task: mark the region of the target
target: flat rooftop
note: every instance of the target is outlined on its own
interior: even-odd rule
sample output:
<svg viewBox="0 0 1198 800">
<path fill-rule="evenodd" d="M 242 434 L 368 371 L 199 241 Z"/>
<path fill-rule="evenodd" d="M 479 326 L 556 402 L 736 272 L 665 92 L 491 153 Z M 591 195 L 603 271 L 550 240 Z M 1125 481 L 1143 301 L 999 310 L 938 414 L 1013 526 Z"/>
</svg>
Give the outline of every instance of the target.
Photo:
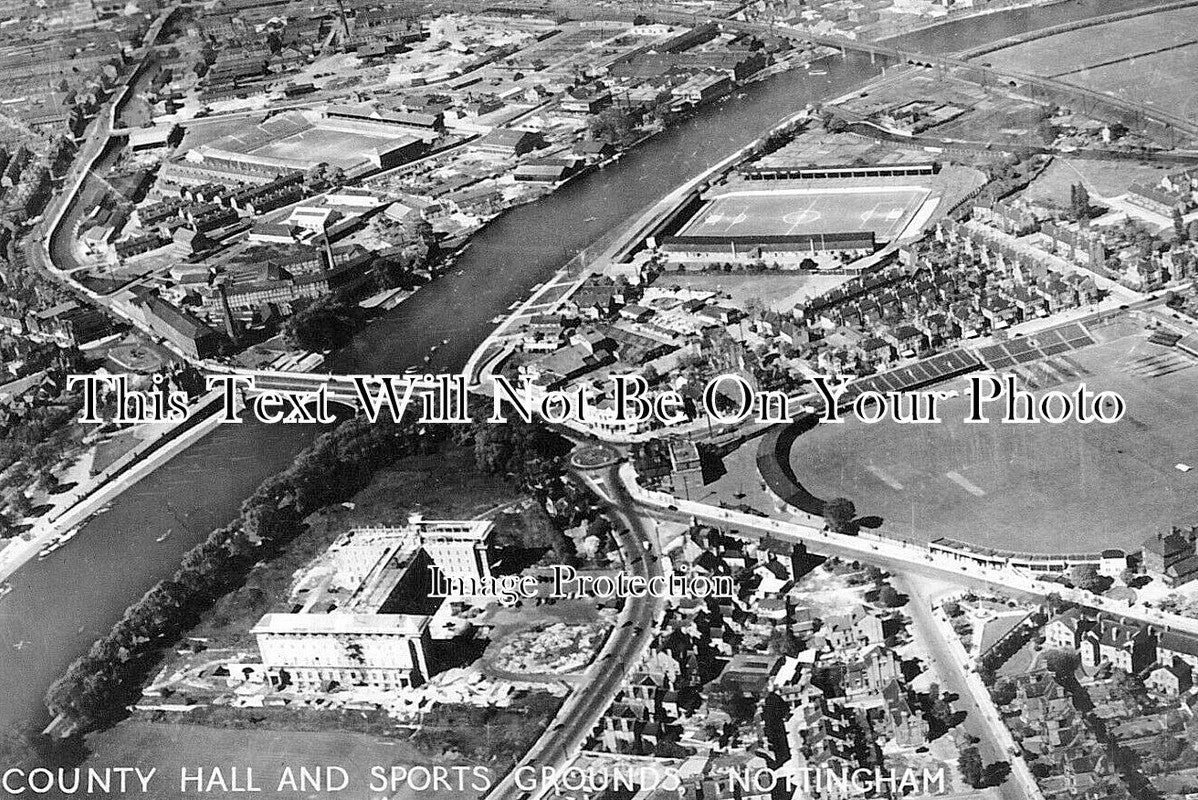
<svg viewBox="0 0 1198 800">
<path fill-rule="evenodd" d="M 311 634 L 316 635 L 365 634 L 419 636 L 428 628 L 430 617 L 423 615 L 388 614 L 361 614 L 333 612 L 324 614 L 302 614 L 269 613 L 263 616 L 251 630 L 252 634 Z"/>
</svg>

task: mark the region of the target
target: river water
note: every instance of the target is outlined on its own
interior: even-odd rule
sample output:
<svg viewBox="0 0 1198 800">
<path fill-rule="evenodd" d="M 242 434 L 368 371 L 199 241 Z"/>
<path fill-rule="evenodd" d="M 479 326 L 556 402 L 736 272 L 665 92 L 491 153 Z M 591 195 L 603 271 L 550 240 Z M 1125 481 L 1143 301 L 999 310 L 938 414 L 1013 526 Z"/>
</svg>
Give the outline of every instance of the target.
<svg viewBox="0 0 1198 800">
<path fill-rule="evenodd" d="M 799 70 L 773 77 L 657 136 L 605 169 L 580 178 L 549 197 L 506 213 L 475 236 L 453 272 L 428 286 L 364 332 L 332 362 L 337 370 L 400 373 L 445 339 L 430 365 L 440 372 L 458 369 L 493 327 L 490 320 L 524 297 L 572 256 L 680 184 L 747 143 L 782 118 L 812 103 L 841 94 L 880 71 L 866 56 L 828 58 L 824 77 Z M 43 562 L 31 562 L 12 576 L 13 592 L 0 602 L 0 729 L 46 721 L 41 699 L 51 682 L 140 596 L 177 566 L 182 555 L 212 529 L 231 521 L 242 501 L 263 478 L 281 469 L 317 432 L 306 426 L 270 426 L 248 423 L 219 429 L 119 496 L 110 511 L 92 520 L 70 544 Z M 1125 7 L 1123 1 L 1077 0 L 1046 9 L 1006 12 L 910 35 L 903 42 L 933 51 L 954 51 L 1037 27 Z"/>
</svg>

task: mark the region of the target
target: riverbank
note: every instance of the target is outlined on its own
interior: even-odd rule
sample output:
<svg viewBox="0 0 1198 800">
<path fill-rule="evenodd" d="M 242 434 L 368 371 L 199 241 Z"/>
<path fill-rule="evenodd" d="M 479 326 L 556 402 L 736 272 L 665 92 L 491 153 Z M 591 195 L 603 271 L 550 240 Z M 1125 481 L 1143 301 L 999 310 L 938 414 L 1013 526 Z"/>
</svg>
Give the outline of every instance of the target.
<svg viewBox="0 0 1198 800">
<path fill-rule="evenodd" d="M 73 498 L 65 508 L 50 512 L 54 516 L 36 521 L 28 538 L 14 537 L 0 552 L 0 581 L 6 580 L 27 563 L 37 557 L 41 549 L 76 526 L 84 524 L 127 489 L 219 426 L 219 392 L 212 392 L 196 400 L 185 421 L 177 424 L 153 424 L 152 434 L 86 482 L 70 490 L 67 496 Z"/>
<path fill-rule="evenodd" d="M 619 161 L 575 181 L 535 203 L 510 210 L 475 235 L 453 272 L 429 284 L 330 358 L 329 367 L 336 372 L 394 372 L 420 364 L 432 345 L 451 340 L 437 349 L 427 368 L 438 371 L 459 371 L 480 343 L 495 329 L 494 319 L 508 314 L 577 252 L 599 252 L 595 243 L 629 222 L 630 210 L 648 208 L 678 186 L 747 143 L 785 114 L 845 92 L 881 71 L 867 56 L 853 54 L 824 60 L 828 75 L 815 77 L 796 69 L 749 87 L 746 97 L 731 98 L 712 112 L 699 113 L 623 156 Z M 76 540 L 56 558 L 22 569 L 4 603 L 9 628 L 0 632 L 0 672 L 8 678 L 8 691 L 0 696 L 0 723 L 12 730 L 25 721 L 46 722 L 40 701 L 49 685 L 161 577 L 176 570 L 184 553 L 218 527 L 233 519 L 244 500 L 264 478 L 284 468 L 318 433 L 312 426 L 270 426 L 250 423 L 221 427 L 122 494 L 108 512 L 90 521 Z M 958 26 L 936 33 L 935 42 L 999 38 L 1015 33 L 1026 21 L 993 15 L 985 20 L 985 34 Z M 174 534 L 158 543 L 156 534 L 174 528 Z"/>
</svg>

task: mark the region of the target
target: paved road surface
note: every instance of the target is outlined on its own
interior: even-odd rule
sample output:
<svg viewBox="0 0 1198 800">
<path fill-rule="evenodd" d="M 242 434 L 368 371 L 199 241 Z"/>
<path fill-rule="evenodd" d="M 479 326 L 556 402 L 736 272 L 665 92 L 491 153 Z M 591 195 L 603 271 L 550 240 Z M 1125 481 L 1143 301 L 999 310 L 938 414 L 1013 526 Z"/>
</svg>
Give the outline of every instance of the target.
<svg viewBox="0 0 1198 800">
<path fill-rule="evenodd" d="M 510 774 L 487 795 L 492 800 L 534 800 L 547 788 L 538 781 L 535 789 L 530 789 L 529 782 L 545 768 L 562 769 L 580 750 L 602 714 L 612 702 L 622 683 L 626 669 L 637 663 L 651 641 L 664 609 L 665 598 L 645 597 L 628 599 L 617 620 L 617 625 L 592 667 L 583 686 L 571 692 L 547 730 Z M 633 511 L 633 501 L 618 478 L 616 465 L 594 472 L 577 473 L 599 494 L 616 524 L 620 547 L 625 555 L 627 573 L 647 578 L 661 575 L 660 544 Z M 651 550 L 646 552 L 643 544 L 650 541 Z"/>
<path fill-rule="evenodd" d="M 930 607 L 949 586 L 920 578 L 913 579 L 900 572 L 893 575 L 893 582 L 896 588 L 910 598 L 903 610 L 912 618 L 912 634 L 928 651 L 937 673 L 943 681 L 942 687 L 959 696 L 953 704 L 955 710 L 967 712 L 962 728 L 980 739 L 979 749 L 985 762 L 1007 761 L 1012 763 L 1013 773 L 999 788 L 1005 800 L 1043 800 L 1022 759 L 1013 758 L 1008 750 L 1013 742 L 1005 726 L 995 715 L 993 704 L 987 695 L 979 696 L 975 683 L 971 681 L 964 665 L 967 657 L 959 643 L 954 647 L 952 643 L 956 636 L 948 623 L 939 621 Z M 1024 782 L 1031 779 L 1030 787 Z"/>
</svg>

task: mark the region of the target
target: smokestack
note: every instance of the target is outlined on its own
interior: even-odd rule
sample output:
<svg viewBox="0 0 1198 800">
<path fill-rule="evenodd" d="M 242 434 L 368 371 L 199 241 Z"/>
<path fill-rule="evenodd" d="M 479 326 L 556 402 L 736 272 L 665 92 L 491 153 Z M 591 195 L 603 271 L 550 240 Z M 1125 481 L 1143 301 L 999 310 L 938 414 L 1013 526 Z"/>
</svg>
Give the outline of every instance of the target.
<svg viewBox="0 0 1198 800">
<path fill-rule="evenodd" d="M 326 269 L 332 271 L 334 267 L 334 261 L 333 252 L 331 248 L 331 243 L 326 230 L 322 238 L 323 240 L 325 259 L 326 257 Z"/>
<path fill-rule="evenodd" d="M 234 319 L 231 307 L 228 301 L 226 283 L 222 280 L 217 286 L 221 301 L 226 332 L 230 339 L 235 343 L 238 341 L 238 332 L 236 322 Z"/>
</svg>

